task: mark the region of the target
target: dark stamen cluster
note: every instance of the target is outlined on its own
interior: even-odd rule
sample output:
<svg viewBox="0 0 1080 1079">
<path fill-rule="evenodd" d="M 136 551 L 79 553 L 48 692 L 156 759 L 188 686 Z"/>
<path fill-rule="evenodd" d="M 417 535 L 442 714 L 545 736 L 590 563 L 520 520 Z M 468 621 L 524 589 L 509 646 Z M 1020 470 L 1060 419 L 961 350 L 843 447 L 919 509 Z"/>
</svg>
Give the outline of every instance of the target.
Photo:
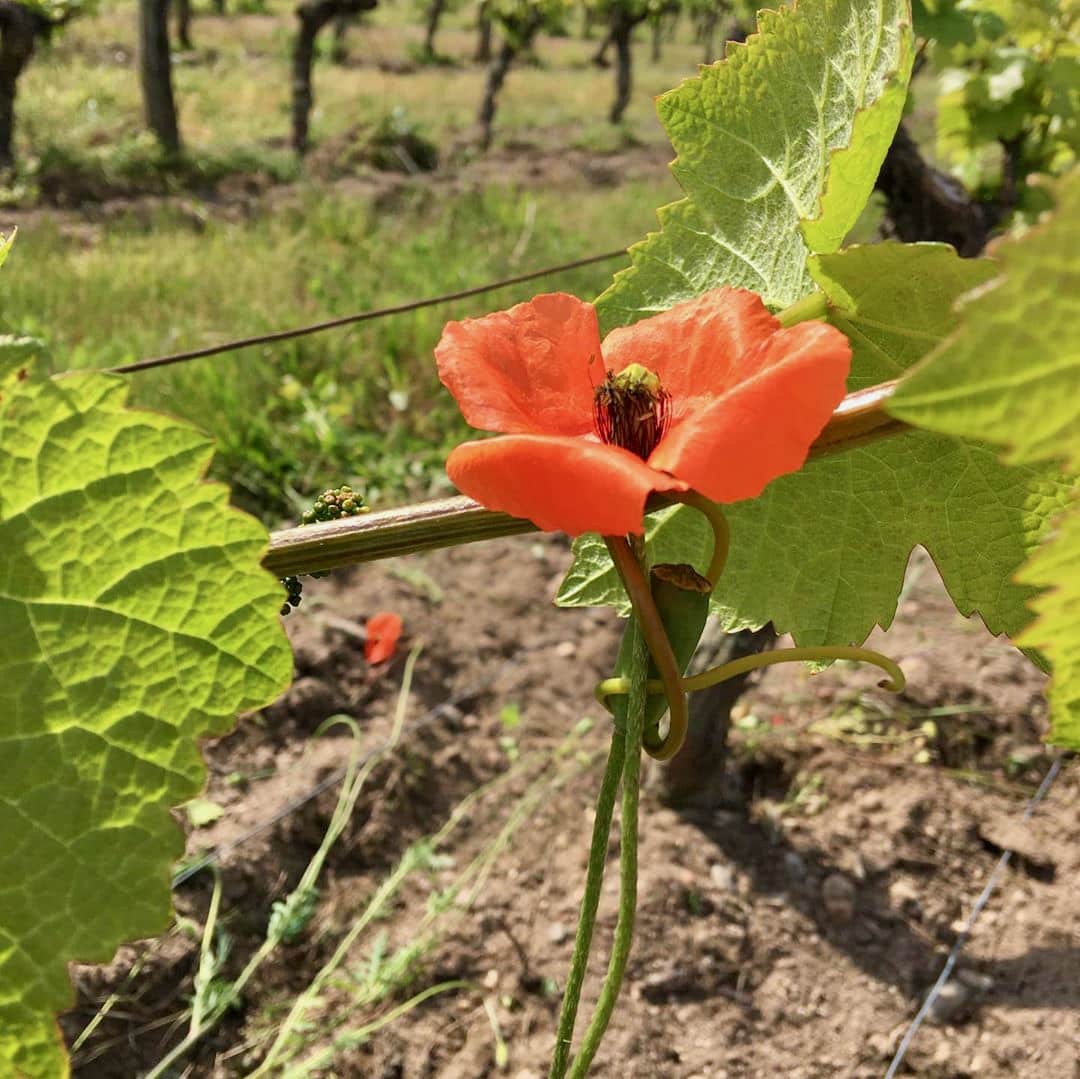
<svg viewBox="0 0 1080 1079">
<path fill-rule="evenodd" d="M 654 375 L 648 379 L 628 378 L 609 372 L 603 382 L 595 388 L 593 408 L 595 429 L 603 443 L 619 446 L 646 460 L 664 436 L 670 419 L 670 395 L 660 387 Z"/>
</svg>

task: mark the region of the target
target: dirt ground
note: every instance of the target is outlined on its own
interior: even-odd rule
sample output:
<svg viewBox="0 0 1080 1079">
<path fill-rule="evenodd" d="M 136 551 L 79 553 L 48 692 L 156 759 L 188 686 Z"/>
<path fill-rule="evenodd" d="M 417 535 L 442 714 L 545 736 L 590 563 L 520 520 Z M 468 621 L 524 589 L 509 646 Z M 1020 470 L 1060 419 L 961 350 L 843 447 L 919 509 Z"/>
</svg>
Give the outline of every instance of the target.
<svg viewBox="0 0 1080 1079">
<path fill-rule="evenodd" d="M 560 130 L 537 132 L 505 143 L 478 157 L 470 152 L 467 138 L 451 145 L 437 170 L 415 173 L 352 164 L 350 157 L 366 146 L 367 130 L 359 127 L 318 147 L 309 158 L 308 177 L 300 182 L 276 182 L 265 173 L 237 173 L 224 178 L 212 188 L 194 188 L 186 193 L 148 190 L 97 180 L 85 184 L 79 175 L 57 178 L 68 186 L 39 206 L 10 206 L 2 209 L 4 228 L 30 228 L 43 220 L 56 224 L 62 233 L 89 241 L 94 231 L 118 222 L 151 224 L 165 206 L 200 229 L 209 217 L 229 221 L 249 220 L 297 203 L 310 193 L 313 180 L 325 194 L 391 206 L 404 192 L 424 187 L 441 196 L 481 189 L 492 184 L 504 186 L 525 185 L 549 190 L 574 189 L 583 185 L 604 188 L 642 179 L 653 180 L 669 176 L 668 166 L 675 153 L 665 140 L 652 144 L 628 143 L 625 148 L 603 152 L 567 146 Z M 672 184 L 672 198 L 679 192 Z"/>
<path fill-rule="evenodd" d="M 877 689 L 878 673 L 843 664 L 813 677 L 801 665 L 773 668 L 738 703 L 723 807 L 682 813 L 661 804 L 653 781 L 643 799 L 638 928 L 624 991 L 593 1074 L 622 1079 L 880 1076 L 1005 845 L 1018 851 L 962 954 L 950 988 L 916 1038 L 900 1075 L 1080 1077 L 1079 770 L 1067 762 L 1042 809 L 1021 829 L 1023 803 L 1047 769 L 1041 677 L 1019 654 L 952 610 L 929 559 L 915 558 L 895 627 L 872 642 L 903 663 L 910 687 L 899 699 Z M 206 750 L 212 774 L 207 795 L 224 813 L 207 827 L 189 828 L 188 851 L 221 850 L 222 922 L 231 944 L 223 972 L 233 978 L 263 938 L 270 907 L 293 887 L 324 834 L 337 799 L 336 785 L 293 809 L 292 804 L 342 766 L 353 742 L 342 727 L 316 739 L 318 724 L 338 712 L 356 718 L 367 750 L 386 739 L 409 648 L 421 639 L 405 733 L 396 752 L 376 768 L 322 873 L 317 909 L 304 932 L 276 950 L 248 984 L 241 1002 L 172 1074 L 224 1078 L 254 1070 L 293 998 L 309 984 L 411 843 L 434 832 L 477 786 L 508 776 L 466 811 L 435 859 L 412 877 L 352 949 L 307 1016 L 301 1059 L 423 991 L 457 979 L 472 986 L 439 993 L 334 1057 L 324 1075 L 401 1079 L 546 1076 L 561 987 L 568 966 L 607 727 L 591 695 L 594 681 L 609 673 L 620 627 L 607 612 L 558 611 L 549 602 L 570 555 L 563 542 L 525 537 L 358 569 L 305 585 L 305 603 L 287 622 L 296 652 L 297 680 L 282 700 Z M 132 1077 L 144 1072 L 181 1038 L 212 887 L 204 870 L 175 890 L 181 927 L 160 940 L 126 947 L 108 968 L 76 968 L 78 1004 L 62 1021 L 70 1043 L 113 992 L 111 1010 L 74 1056 L 77 1077 Z M 395 660 L 367 668 L 356 627 L 377 610 L 398 611 L 407 631 Z M 436 901 L 529 799 L 536 810 L 510 837 L 475 895 Z M 614 926 L 618 842 L 613 838 L 583 1016 L 595 997 Z M 379 956 L 419 941 L 411 962 L 373 1001 L 371 987 Z M 597 722 L 560 754 L 555 752 L 585 715 Z"/>
</svg>

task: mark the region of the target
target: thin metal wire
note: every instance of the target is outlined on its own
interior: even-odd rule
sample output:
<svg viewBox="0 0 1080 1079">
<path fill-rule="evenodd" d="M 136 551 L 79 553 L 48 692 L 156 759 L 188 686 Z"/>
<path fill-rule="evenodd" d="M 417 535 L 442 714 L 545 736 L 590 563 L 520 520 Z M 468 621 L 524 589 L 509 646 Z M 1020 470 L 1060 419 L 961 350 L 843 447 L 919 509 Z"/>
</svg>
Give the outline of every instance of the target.
<svg viewBox="0 0 1080 1079">
<path fill-rule="evenodd" d="M 967 940 L 974 925 L 993 893 L 1002 874 L 1012 859 L 1013 850 L 1004 850 L 987 882 L 964 922 L 942 970 L 900 1043 L 884 1079 L 893 1079 L 915 1036 L 949 979 L 962 949 Z M 1043 800 L 1060 772 L 1063 758 L 1057 756 L 1036 792 L 1028 802 L 1021 820 L 1029 820 L 1038 804 Z"/>
<path fill-rule="evenodd" d="M 474 287 L 393 306 L 356 313 L 296 328 L 272 332 L 178 353 L 149 358 L 122 365 L 100 369 L 110 373 L 130 373 L 189 361 L 265 343 L 275 343 L 392 315 L 409 312 L 483 294 L 545 276 L 551 275 L 626 256 L 626 249 L 620 249 L 525 273 Z"/>
<path fill-rule="evenodd" d="M 193 862 L 186 865 L 172 877 L 171 887 L 175 889 L 209 866 L 220 862 L 222 858 L 240 848 L 253 838 L 269 829 L 343 780 L 347 770 L 343 765 L 297 798 L 241 835 L 209 851 Z M 416 733 L 430 726 L 451 709 L 468 700 L 477 696 L 520 662 L 521 656 L 549 646 L 550 642 L 546 641 L 522 647 L 514 657 L 503 662 L 493 673 L 472 683 L 460 692 L 451 696 L 403 728 L 402 735 Z M 388 744 L 384 743 L 373 749 L 356 763 L 358 767 L 387 752 Z"/>
</svg>

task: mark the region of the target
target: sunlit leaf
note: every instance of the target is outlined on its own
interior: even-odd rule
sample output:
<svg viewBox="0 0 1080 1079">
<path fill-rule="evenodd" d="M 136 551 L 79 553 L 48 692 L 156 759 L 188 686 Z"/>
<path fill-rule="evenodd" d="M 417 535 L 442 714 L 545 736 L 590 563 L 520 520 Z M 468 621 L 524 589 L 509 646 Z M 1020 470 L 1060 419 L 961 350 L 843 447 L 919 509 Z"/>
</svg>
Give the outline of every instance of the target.
<svg viewBox="0 0 1080 1079">
<path fill-rule="evenodd" d="M 169 920 L 171 864 L 183 852 L 182 836 L 168 809 L 199 794 L 206 777 L 196 738 L 229 730 L 238 712 L 267 704 L 288 683 L 291 655 L 277 617 L 281 586 L 258 565 L 268 537 L 256 520 L 228 507 L 225 487 L 201 481 L 212 450 L 207 436 L 165 415 L 124 408 L 125 384 L 115 377 L 90 374 L 47 379 L 10 377 L 0 391 L 0 744 L 4 745 L 0 825 L 0 1074 L 38 1079 L 67 1073 L 54 1014 L 71 1003 L 68 961 L 108 961 L 121 941 L 161 932 Z"/>
<path fill-rule="evenodd" d="M 856 0 L 802 0 L 797 6 L 759 13 L 758 33 L 742 44 L 729 45 L 726 58 L 659 99 L 658 110 L 678 155 L 672 169 L 688 197 L 659 211 L 661 230 L 630 249 L 633 267 L 620 273 L 597 303 L 604 328 L 630 323 L 721 284 L 750 288 L 775 307 L 790 304 L 812 289 L 805 262 L 809 250 L 834 251 L 862 212 L 901 114 L 912 61 L 911 17 L 907 0 L 886 0 L 872 5 Z"/>
<path fill-rule="evenodd" d="M 1074 480 L 1080 471 L 1080 171 L 1056 186 L 1057 210 L 1049 219 L 1021 237 L 1000 243 L 994 252 L 1000 261 L 996 277 L 963 304 L 961 328 L 902 384 L 891 408 L 896 415 L 930 429 L 984 437 L 1006 448 L 1005 459 L 1016 462 L 1059 461 Z M 1025 586 L 1050 589 L 1031 604 L 1038 617 L 1018 640 L 1020 644 L 1039 649 L 1050 658 L 1054 673 L 1050 694 L 1053 741 L 1080 750 L 1080 517 L 1076 507 L 1057 524 L 1053 536 L 1018 574 Z"/>
</svg>

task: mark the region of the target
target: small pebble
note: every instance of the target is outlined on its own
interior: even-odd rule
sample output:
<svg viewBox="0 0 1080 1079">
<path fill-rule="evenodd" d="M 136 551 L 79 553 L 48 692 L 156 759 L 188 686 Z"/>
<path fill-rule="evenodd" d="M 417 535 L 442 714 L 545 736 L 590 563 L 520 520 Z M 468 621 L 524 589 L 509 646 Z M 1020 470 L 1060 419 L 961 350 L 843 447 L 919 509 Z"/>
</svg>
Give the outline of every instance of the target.
<svg viewBox="0 0 1080 1079">
<path fill-rule="evenodd" d="M 802 879 L 806 874 L 806 865 L 800 854 L 790 849 L 783 857 L 783 866 L 786 874 L 795 879 Z"/>
<path fill-rule="evenodd" d="M 971 993 L 960 981 L 951 981 L 945 984 L 929 1010 L 927 1017 L 928 1021 L 936 1025 L 953 1025 L 963 1020 L 967 1015 L 971 1001 Z"/>
<path fill-rule="evenodd" d="M 943 1040 L 934 1052 L 933 1062 L 938 1065 L 944 1065 L 949 1062 L 952 1052 L 952 1046 L 948 1040 Z"/>
<path fill-rule="evenodd" d="M 569 937 L 569 931 L 566 925 L 559 922 L 555 922 L 549 927 L 547 936 L 550 943 L 557 945 L 561 944 Z"/>
<path fill-rule="evenodd" d="M 918 697 L 920 693 L 924 693 L 931 676 L 931 667 L 928 659 L 920 655 L 912 655 L 898 661 L 912 695 Z"/>
<path fill-rule="evenodd" d="M 833 873 L 825 879 L 822 888 L 822 895 L 826 911 L 833 922 L 839 925 L 848 925 L 854 918 L 856 902 L 856 890 L 851 881 L 841 874 Z"/>
<path fill-rule="evenodd" d="M 859 808 L 865 812 L 874 812 L 882 809 L 884 805 L 884 801 L 880 792 L 876 790 L 870 790 L 865 792 L 859 797 L 858 802 Z"/>
<path fill-rule="evenodd" d="M 921 919 L 923 912 L 918 890 L 913 883 L 901 877 L 889 886 L 889 901 L 892 906 L 906 916 L 916 920 Z"/>
<path fill-rule="evenodd" d="M 731 867 L 720 863 L 714 863 L 710 868 L 710 881 L 717 888 L 725 891 L 729 891 L 735 888 L 736 881 L 735 874 Z"/>
<path fill-rule="evenodd" d="M 977 993 L 984 994 L 990 992 L 994 986 L 994 981 L 991 976 L 975 971 L 964 969 L 957 972 L 957 979 L 967 987 Z"/>
<path fill-rule="evenodd" d="M 880 1033 L 875 1033 L 868 1037 L 866 1043 L 866 1047 L 870 1055 L 878 1059 L 885 1059 L 893 1055 L 893 1051 L 888 1036 Z"/>
</svg>

